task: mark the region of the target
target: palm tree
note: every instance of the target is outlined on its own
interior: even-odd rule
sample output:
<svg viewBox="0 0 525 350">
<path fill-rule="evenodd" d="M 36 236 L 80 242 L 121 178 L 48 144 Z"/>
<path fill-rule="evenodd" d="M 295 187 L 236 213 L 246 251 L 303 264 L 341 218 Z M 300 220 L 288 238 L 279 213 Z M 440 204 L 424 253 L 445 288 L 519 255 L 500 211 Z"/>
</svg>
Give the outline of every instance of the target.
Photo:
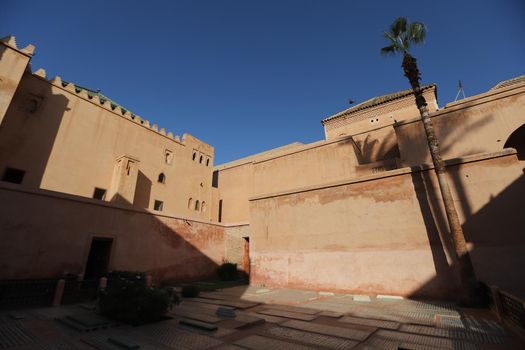
<svg viewBox="0 0 525 350">
<path fill-rule="evenodd" d="M 453 244 L 457 260 L 457 267 L 460 280 L 461 295 L 460 299 L 464 304 L 473 305 L 480 303 L 479 289 L 464 235 L 454 203 L 446 176 L 446 169 L 441 155 L 438 141 L 436 137 L 425 99 L 419 83 L 421 76 L 415 58 L 410 55 L 409 50 L 412 45 L 422 44 L 426 35 L 426 26 L 420 22 L 408 23 L 405 17 L 399 17 L 391 24 L 389 32 L 384 32 L 384 36 L 388 40 L 390 45 L 381 49 L 381 54 L 386 55 L 402 53 L 403 57 L 402 67 L 405 75 L 408 79 L 414 93 L 417 107 L 420 113 L 433 163 L 438 180 L 439 186 L 443 201 Z"/>
</svg>

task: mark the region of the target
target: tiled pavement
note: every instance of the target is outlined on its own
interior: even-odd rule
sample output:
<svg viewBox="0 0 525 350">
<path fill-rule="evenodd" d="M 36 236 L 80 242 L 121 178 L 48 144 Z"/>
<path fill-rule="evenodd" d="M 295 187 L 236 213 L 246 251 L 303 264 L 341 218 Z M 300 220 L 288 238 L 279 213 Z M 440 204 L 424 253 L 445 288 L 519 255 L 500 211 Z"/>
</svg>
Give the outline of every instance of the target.
<svg viewBox="0 0 525 350">
<path fill-rule="evenodd" d="M 500 325 L 489 311 L 472 313 L 447 303 L 381 298 L 346 295 L 282 289 L 265 289 L 247 286 L 230 288 L 216 292 L 202 293 L 199 298 L 187 299 L 170 311 L 168 320 L 139 327 L 103 323 L 94 312 L 78 305 L 0 313 L 0 349 L 44 349 L 48 350 L 87 349 L 115 350 L 122 349 L 208 349 L 212 350 L 243 349 L 409 349 L 416 350 L 439 349 L 487 349 L 525 349 L 525 344 Z M 67 325 L 72 319 L 84 323 L 75 329 Z M 56 322 L 57 317 L 67 322 Z"/>
</svg>

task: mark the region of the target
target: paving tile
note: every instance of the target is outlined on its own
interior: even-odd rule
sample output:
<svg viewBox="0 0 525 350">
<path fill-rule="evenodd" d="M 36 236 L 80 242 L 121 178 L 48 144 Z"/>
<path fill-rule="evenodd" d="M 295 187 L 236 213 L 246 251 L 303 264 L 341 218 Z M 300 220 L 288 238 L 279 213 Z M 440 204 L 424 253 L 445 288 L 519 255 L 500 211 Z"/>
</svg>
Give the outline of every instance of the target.
<svg viewBox="0 0 525 350">
<path fill-rule="evenodd" d="M 439 328 L 416 325 L 402 325 L 399 330 L 404 332 L 427 335 L 438 337 L 452 338 L 464 340 L 471 342 L 478 343 L 502 344 L 509 340 L 505 337 L 484 332 L 470 331 L 466 331 L 458 329 L 451 329 Z"/>
<path fill-rule="evenodd" d="M 225 300 L 212 299 L 198 298 L 192 298 L 193 300 L 194 301 L 211 304 L 218 305 L 229 306 L 242 309 L 245 309 L 253 307 L 259 305 L 259 303 L 258 303 L 246 301 L 239 300 L 241 301 Z"/>
<path fill-rule="evenodd" d="M 281 326 L 300 330 L 310 332 L 349 339 L 362 341 L 366 339 L 372 332 L 358 329 L 354 329 L 331 326 L 321 324 L 292 320 L 281 324 Z"/>
<path fill-rule="evenodd" d="M 475 350 L 479 349 L 479 346 L 475 344 L 458 340 L 436 337 L 406 333 L 388 330 L 379 330 L 372 335 L 373 340 L 378 338 L 382 340 L 404 343 L 421 345 L 435 348 L 455 350 Z"/>
<path fill-rule="evenodd" d="M 345 339 L 314 333 L 307 332 L 295 329 L 280 327 L 274 327 L 265 331 L 264 333 L 270 336 L 293 340 L 318 347 L 320 346 L 332 349 L 350 349 L 357 345 L 357 341 Z"/>
<path fill-rule="evenodd" d="M 285 317 L 285 318 L 309 321 L 313 320 L 318 317 L 316 315 L 312 315 L 306 314 L 287 311 L 274 309 L 266 309 L 262 310 L 256 312 L 259 314 L 262 314 L 281 317 Z"/>
<path fill-rule="evenodd" d="M 364 295 L 354 295 L 353 297 L 353 301 L 360 302 L 370 302 L 371 300 L 370 296 Z"/>
<path fill-rule="evenodd" d="M 389 329 L 394 329 L 392 330 L 398 329 L 400 324 L 397 322 L 392 321 L 378 320 L 366 318 L 362 318 L 350 316 L 346 316 L 338 320 L 340 322 L 360 325 L 369 326 L 380 328 Z"/>
<path fill-rule="evenodd" d="M 192 308 L 180 307 L 174 307 L 170 312 L 170 313 L 178 316 L 195 320 L 208 323 L 218 323 L 222 319 L 210 313 L 200 312 Z"/>
<path fill-rule="evenodd" d="M 9 322 L 3 323 L 0 327 L 0 349 L 4 349 L 15 346 L 19 346 L 38 342 L 38 338 L 30 331 L 24 327 L 20 323 L 16 322 Z"/>
<path fill-rule="evenodd" d="M 316 348 L 314 348 L 303 345 L 288 342 L 271 338 L 261 336 L 257 335 L 252 335 L 245 338 L 239 340 L 235 342 L 235 344 L 249 349 L 260 350 L 275 349 L 298 350 L 312 350 Z"/>
<path fill-rule="evenodd" d="M 143 329 L 139 330 L 143 335 L 163 345 L 177 349 L 181 348 L 198 350 L 205 349 L 222 344 L 223 342 L 212 337 L 176 328 L 173 322 L 165 322 L 167 323 L 145 326 Z"/>
<path fill-rule="evenodd" d="M 266 322 L 278 324 L 290 320 L 287 318 L 269 315 L 256 313 L 254 312 L 248 312 L 244 311 L 245 314 L 264 319 Z M 240 314 L 240 312 L 237 312 L 237 314 Z"/>
</svg>

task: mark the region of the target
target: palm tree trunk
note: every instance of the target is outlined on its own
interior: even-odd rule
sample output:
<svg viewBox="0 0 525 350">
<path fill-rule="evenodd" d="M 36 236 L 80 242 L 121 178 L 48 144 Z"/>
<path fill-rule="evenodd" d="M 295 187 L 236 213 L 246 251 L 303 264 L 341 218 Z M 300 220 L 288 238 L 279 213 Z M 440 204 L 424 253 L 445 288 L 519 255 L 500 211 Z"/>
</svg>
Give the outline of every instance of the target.
<svg viewBox="0 0 525 350">
<path fill-rule="evenodd" d="M 435 134 L 432 122 L 430 118 L 425 98 L 419 84 L 420 74 L 417 66 L 416 59 L 405 52 L 402 66 L 404 70 L 405 75 L 408 79 L 415 94 L 416 104 L 420 114 L 426 135 L 429 148 L 437 177 L 439 186 L 443 201 L 453 244 L 457 260 L 457 271 L 459 275 L 461 292 L 460 300 L 464 303 L 470 305 L 475 305 L 479 303 L 478 284 L 467 247 L 464 235 L 451 193 L 446 174 L 446 169 L 443 160 L 441 156 L 439 144 Z"/>
</svg>

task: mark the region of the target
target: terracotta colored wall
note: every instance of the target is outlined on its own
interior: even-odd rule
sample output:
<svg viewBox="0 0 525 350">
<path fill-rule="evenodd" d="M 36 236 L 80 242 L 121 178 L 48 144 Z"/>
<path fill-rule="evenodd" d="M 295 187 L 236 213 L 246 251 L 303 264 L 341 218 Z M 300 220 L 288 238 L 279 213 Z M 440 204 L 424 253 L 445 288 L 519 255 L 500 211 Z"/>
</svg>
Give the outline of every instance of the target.
<svg viewBox="0 0 525 350">
<path fill-rule="evenodd" d="M 83 272 L 86 264 L 92 237 L 110 237 L 114 239 L 109 267 L 113 270 L 134 270 L 151 272 L 156 279 L 166 279 L 189 280 L 214 275 L 216 267 L 223 261 L 225 249 L 224 230 L 222 226 L 202 222 L 152 214 L 144 210 L 137 210 L 126 207 L 118 207 L 108 203 L 40 190 L 24 190 L 18 185 L 0 183 L 0 241 L 0 279 L 21 278 L 37 278 L 56 277 L 66 273 L 78 274 Z"/>
<path fill-rule="evenodd" d="M 432 120 L 441 148 L 444 158 L 450 158 L 486 152 L 496 152 L 503 149 L 506 141 L 513 132 L 525 123 L 525 84 L 517 84 L 510 87 L 494 90 L 463 100 L 449 104 L 439 111 L 431 114 Z M 402 164 L 408 166 L 431 162 L 421 121 L 417 119 L 410 122 L 402 123 L 395 127 L 400 149 Z"/>
<path fill-rule="evenodd" d="M 212 147 L 187 134 L 180 141 L 156 126 L 149 126 L 132 119 L 129 112 L 123 116 L 119 108 L 112 110 L 108 103 L 101 105 L 97 98 L 89 99 L 85 92 L 77 93 L 71 84 L 64 88 L 58 79 L 51 83 L 41 77 L 26 73 L 23 77 L 5 118 L 0 131 L 0 173 L 6 166 L 26 170 L 23 185 L 30 188 L 40 188 L 92 198 L 95 187 L 106 189 L 109 193 L 113 183 L 114 167 L 118 157 L 126 155 L 138 160 L 138 173 L 136 181 L 132 184 L 135 189 L 133 205 L 138 208 L 152 208 L 155 200 L 164 201 L 163 212 L 193 218 L 211 220 L 211 186 L 214 151 Z M 24 109 L 28 96 L 38 96 L 40 103 L 37 110 L 31 113 Z M 207 203 L 205 211 L 196 211 L 188 206 L 189 198 Z M 164 159 L 166 150 L 173 152 L 173 162 L 169 166 Z M 161 171 L 166 177 L 165 185 L 157 181 Z M 208 155 L 211 162 L 206 166 Z M 196 151 L 196 160 L 191 159 Z M 198 162 L 203 154 L 203 163 Z"/>
<path fill-rule="evenodd" d="M 250 228 L 249 224 L 242 224 L 238 225 L 228 226 L 224 228 L 225 234 L 225 248 L 226 246 L 225 257 L 226 261 L 233 263 L 236 263 L 239 269 L 242 269 L 242 266 L 244 254 L 244 245 L 245 237 L 250 237 Z"/>
<path fill-rule="evenodd" d="M 251 200 L 251 253 L 253 266 L 251 283 L 264 285 L 364 293 L 384 293 L 406 295 L 425 295 L 435 297 L 450 297 L 454 295 L 455 282 L 448 240 L 439 238 L 447 231 L 433 171 L 413 172 L 405 168 L 380 174 L 293 192 L 257 197 Z M 525 195 L 524 175 L 515 155 L 505 153 L 501 155 L 472 158 L 469 162 L 450 167 L 450 179 L 472 253 L 478 277 L 485 282 L 499 285 L 507 290 L 525 295 L 524 277 L 515 267 L 525 265 L 525 257 L 522 253 L 525 246 L 525 223 L 520 204 Z M 514 271 L 511 277 L 506 271 Z"/>
</svg>

